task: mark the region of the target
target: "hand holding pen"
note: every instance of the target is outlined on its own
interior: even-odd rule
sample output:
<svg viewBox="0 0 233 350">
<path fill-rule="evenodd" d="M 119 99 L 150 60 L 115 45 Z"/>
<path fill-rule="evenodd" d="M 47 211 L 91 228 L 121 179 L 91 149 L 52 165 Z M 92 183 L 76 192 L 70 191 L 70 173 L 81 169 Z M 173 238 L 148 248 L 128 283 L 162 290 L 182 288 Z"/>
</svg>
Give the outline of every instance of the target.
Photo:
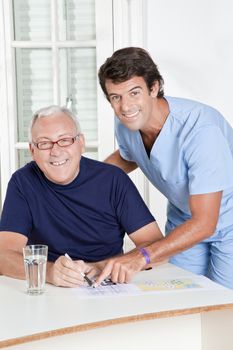
<svg viewBox="0 0 233 350">
<path fill-rule="evenodd" d="M 90 286 L 94 288 L 98 287 L 97 286 L 95 282 L 95 280 L 91 280 L 86 274 L 80 271 L 80 273 L 81 275 L 88 284 Z M 115 284 L 117 283 L 112 282 L 111 279 L 107 278 L 106 278 L 99 284 L 102 286 L 109 286 Z M 66 253 L 65 252 L 65 257 L 69 259 L 70 260 L 72 260 L 70 256 Z"/>
<path fill-rule="evenodd" d="M 83 277 L 88 284 L 89 286 L 93 286 L 94 282 L 89 278 L 88 277 L 86 274 L 81 271 L 80 272 L 81 276 Z M 69 259 L 70 260 L 72 260 L 70 256 L 66 253 L 65 252 L 65 257 Z"/>
</svg>

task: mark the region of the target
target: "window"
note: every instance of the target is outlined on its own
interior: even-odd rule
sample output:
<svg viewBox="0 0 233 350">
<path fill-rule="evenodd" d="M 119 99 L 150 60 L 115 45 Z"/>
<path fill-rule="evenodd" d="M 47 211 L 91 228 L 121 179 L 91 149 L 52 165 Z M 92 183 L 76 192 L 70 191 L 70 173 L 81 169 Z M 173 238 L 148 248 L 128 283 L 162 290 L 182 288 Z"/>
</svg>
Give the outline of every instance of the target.
<svg viewBox="0 0 233 350">
<path fill-rule="evenodd" d="M 1 122 L 1 190 L 3 198 L 11 174 L 19 167 L 32 159 L 28 150 L 27 135 L 28 125 L 32 115 L 38 108 L 53 104 L 64 105 L 68 103 L 70 107 L 78 116 L 86 141 L 86 155 L 92 158 L 101 159 L 114 150 L 114 120 L 108 116 L 113 112 L 106 107 L 103 95 L 98 86 L 97 73 L 99 66 L 113 52 L 112 23 L 112 1 L 93 0 L 13 0 L 1 2 L 0 15 L 2 25 L 0 29 L 1 33 L 0 55 L 2 90 L 0 96 Z"/>
</svg>

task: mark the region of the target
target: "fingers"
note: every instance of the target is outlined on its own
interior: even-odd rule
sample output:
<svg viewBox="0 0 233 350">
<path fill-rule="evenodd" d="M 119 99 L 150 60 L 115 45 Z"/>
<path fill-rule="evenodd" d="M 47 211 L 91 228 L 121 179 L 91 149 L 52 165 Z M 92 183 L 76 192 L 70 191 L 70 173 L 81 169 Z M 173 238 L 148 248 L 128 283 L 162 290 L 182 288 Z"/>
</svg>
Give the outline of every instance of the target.
<svg viewBox="0 0 233 350">
<path fill-rule="evenodd" d="M 63 256 L 60 256 L 55 262 L 53 265 L 53 284 L 58 285 L 56 286 L 71 287 L 75 287 L 85 285 L 84 277 L 80 274 L 85 270 L 85 263 L 82 261 L 73 261 Z"/>
<path fill-rule="evenodd" d="M 94 286 L 96 287 L 102 283 L 104 279 L 109 278 L 110 278 L 112 282 L 117 283 L 129 283 L 132 278 L 135 272 L 135 271 L 130 268 L 127 264 L 124 264 L 117 260 L 111 259 L 106 263 L 106 264 L 104 268 L 96 280 L 96 282 Z"/>
<path fill-rule="evenodd" d="M 84 273 L 91 279 L 93 280 L 97 277 L 95 276 L 98 276 L 100 272 L 100 270 L 94 266 L 90 265 L 89 266 L 89 270 Z"/>
<path fill-rule="evenodd" d="M 106 261 L 106 264 L 102 271 L 96 280 L 95 286 L 100 285 L 102 281 L 106 278 L 110 278 L 114 283 L 127 283 L 131 281 L 134 275 L 142 269 L 145 265 L 144 256 L 136 250 L 126 254 L 122 255 L 114 258 L 112 258 Z"/>
<path fill-rule="evenodd" d="M 112 282 L 117 283 L 125 283 L 129 282 L 129 272 L 127 268 L 127 266 L 123 265 L 119 262 L 118 263 L 117 261 L 113 263 L 112 271 L 111 272 L 110 277 L 112 281 Z"/>
<path fill-rule="evenodd" d="M 95 285 L 94 283 L 94 287 L 95 287 L 99 286 L 104 279 L 105 279 L 112 275 L 111 274 L 113 267 L 113 261 L 111 260 L 109 260 L 106 264 L 104 268 L 96 280 Z"/>
</svg>

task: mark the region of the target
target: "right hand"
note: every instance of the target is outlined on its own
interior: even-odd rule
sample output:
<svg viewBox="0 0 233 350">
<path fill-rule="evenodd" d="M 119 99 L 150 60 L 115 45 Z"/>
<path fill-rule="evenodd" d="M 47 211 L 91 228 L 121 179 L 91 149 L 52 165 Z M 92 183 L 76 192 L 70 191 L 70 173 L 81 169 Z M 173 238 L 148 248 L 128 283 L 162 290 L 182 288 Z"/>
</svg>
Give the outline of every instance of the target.
<svg viewBox="0 0 233 350">
<path fill-rule="evenodd" d="M 102 271 L 97 278 L 94 286 L 96 287 L 100 285 L 103 280 L 107 278 L 110 278 L 112 282 L 117 283 L 127 283 L 131 281 L 134 275 L 145 267 L 145 260 L 141 253 L 136 249 L 130 252 L 117 257 L 111 258 L 105 261 L 105 265 Z"/>
<path fill-rule="evenodd" d="M 68 287 L 76 287 L 85 285 L 85 281 L 81 273 L 87 273 L 92 268 L 82 260 L 77 260 L 75 261 L 71 260 L 64 256 L 60 256 L 54 263 L 50 262 L 47 263 L 47 282 L 48 282 L 57 286 Z"/>
</svg>

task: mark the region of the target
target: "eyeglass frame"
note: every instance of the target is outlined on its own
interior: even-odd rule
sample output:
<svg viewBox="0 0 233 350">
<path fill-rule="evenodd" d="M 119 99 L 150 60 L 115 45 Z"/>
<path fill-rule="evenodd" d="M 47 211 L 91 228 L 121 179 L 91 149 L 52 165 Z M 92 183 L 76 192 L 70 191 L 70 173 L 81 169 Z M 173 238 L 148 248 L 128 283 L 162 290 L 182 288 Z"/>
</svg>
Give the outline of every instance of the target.
<svg viewBox="0 0 233 350">
<path fill-rule="evenodd" d="M 65 137 L 60 139 L 56 141 L 50 141 L 52 140 L 36 142 L 32 141 L 32 144 L 39 150 L 49 150 L 53 149 L 55 143 L 56 144 L 61 148 L 66 147 L 68 147 L 74 144 L 75 141 L 80 138 L 81 134 L 80 133 L 73 137 Z M 67 139 L 72 140 L 72 141 L 73 142 L 68 145 L 59 145 L 59 142 Z M 48 148 L 39 148 L 38 145 L 42 143 L 48 143 L 52 146 Z"/>
</svg>

